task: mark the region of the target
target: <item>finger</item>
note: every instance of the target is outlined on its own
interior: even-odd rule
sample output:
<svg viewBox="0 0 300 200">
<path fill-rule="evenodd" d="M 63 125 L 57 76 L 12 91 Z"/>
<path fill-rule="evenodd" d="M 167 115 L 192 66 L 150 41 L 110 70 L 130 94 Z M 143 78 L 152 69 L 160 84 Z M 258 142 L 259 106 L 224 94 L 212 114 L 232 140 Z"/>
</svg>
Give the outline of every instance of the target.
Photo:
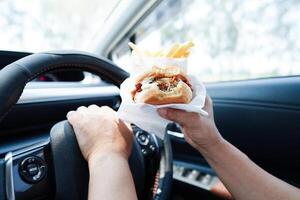
<svg viewBox="0 0 300 200">
<path fill-rule="evenodd" d="M 81 107 L 77 108 L 77 111 L 81 113 L 87 111 L 87 107 L 83 106 L 79 106 Z"/>
<path fill-rule="evenodd" d="M 191 120 L 198 115 L 195 113 L 188 112 L 181 110 L 175 109 L 171 109 L 161 108 L 163 109 L 158 109 L 158 112 L 162 117 L 178 123 L 182 125 L 188 125 Z"/>
<path fill-rule="evenodd" d="M 114 111 L 114 110 L 107 106 L 102 106 L 100 107 L 102 110 L 109 111 Z"/>
<path fill-rule="evenodd" d="M 115 111 L 111 108 L 107 106 L 103 106 L 100 108 L 102 112 L 103 111 L 106 115 L 116 116 L 116 111 Z"/>
<path fill-rule="evenodd" d="M 71 110 L 73 111 L 69 111 L 66 116 L 67 119 L 71 118 L 75 113 L 75 111 Z"/>
<path fill-rule="evenodd" d="M 89 106 L 88 105 L 88 109 L 94 111 L 99 111 L 100 109 L 100 107 L 94 104 L 93 104 Z"/>
<path fill-rule="evenodd" d="M 71 111 L 67 113 L 67 119 L 73 126 L 75 124 L 78 119 L 78 114 L 77 116 L 75 111 Z"/>
</svg>

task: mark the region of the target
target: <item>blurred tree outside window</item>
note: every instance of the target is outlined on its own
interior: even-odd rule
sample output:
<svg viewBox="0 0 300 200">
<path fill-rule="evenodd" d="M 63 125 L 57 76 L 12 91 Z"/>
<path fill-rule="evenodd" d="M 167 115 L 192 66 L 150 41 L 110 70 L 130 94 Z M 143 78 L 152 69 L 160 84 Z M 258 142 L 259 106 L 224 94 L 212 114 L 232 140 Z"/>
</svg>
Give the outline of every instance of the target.
<svg viewBox="0 0 300 200">
<path fill-rule="evenodd" d="M 176 42 L 183 42 L 191 39 L 196 44 L 189 59 L 188 71 L 201 77 L 202 81 L 209 82 L 250 79 L 257 78 L 296 75 L 300 75 L 300 0 L 294 0 L 183 0 L 164 0 L 139 26 L 136 30 L 136 43 L 142 47 L 158 50 L 161 47 L 167 47 Z M 126 44 L 129 41 L 124 41 L 119 50 L 117 48 L 113 57 L 115 62 L 121 66 L 126 68 L 130 65 L 129 50 Z"/>
</svg>

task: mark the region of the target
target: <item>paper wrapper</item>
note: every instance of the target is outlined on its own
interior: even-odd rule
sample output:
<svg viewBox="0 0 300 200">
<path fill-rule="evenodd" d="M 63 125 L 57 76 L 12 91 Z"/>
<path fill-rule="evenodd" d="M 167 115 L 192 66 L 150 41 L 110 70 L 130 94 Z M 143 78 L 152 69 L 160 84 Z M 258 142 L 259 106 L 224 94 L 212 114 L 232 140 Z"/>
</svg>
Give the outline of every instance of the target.
<svg viewBox="0 0 300 200">
<path fill-rule="evenodd" d="M 149 70 L 154 66 L 159 66 L 157 67 L 164 66 L 176 66 L 186 73 L 187 71 L 187 58 L 170 58 L 150 57 L 143 57 L 135 55 L 132 55 L 131 60 L 132 67 L 131 76 L 136 76 L 141 74 L 145 71 Z"/>
<path fill-rule="evenodd" d="M 135 63 L 132 65 L 137 67 L 128 79 L 123 82 L 120 87 L 120 93 L 122 100 L 118 113 L 119 118 L 129 123 L 132 123 L 144 130 L 157 136 L 162 139 L 164 138 L 165 130 L 166 127 L 170 121 L 163 118 L 158 115 L 157 110 L 159 108 L 167 107 L 168 108 L 174 108 L 191 112 L 195 112 L 200 114 L 207 117 L 207 112 L 202 109 L 204 107 L 206 94 L 206 90 L 203 84 L 196 76 L 188 75 L 191 84 L 193 88 L 193 96 L 192 101 L 188 104 L 173 104 L 157 105 L 153 105 L 142 103 L 135 103 L 132 99 L 130 92 L 134 88 L 135 82 L 135 76 L 154 66 L 177 66 L 186 71 L 186 59 L 178 59 L 156 58 L 139 58 L 139 60 L 133 60 Z"/>
</svg>

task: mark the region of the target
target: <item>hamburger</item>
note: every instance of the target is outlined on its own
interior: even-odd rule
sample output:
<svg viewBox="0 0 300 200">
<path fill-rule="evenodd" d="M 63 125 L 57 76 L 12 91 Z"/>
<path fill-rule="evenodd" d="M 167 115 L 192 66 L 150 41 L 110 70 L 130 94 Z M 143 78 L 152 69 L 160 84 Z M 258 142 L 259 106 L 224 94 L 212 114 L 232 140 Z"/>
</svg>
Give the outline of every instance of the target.
<svg viewBox="0 0 300 200">
<path fill-rule="evenodd" d="M 169 66 L 161 68 L 157 67 L 154 67 L 149 71 L 141 75 L 137 78 L 135 83 L 135 87 L 131 93 L 133 101 L 137 103 L 145 103 L 154 105 L 158 105 L 176 103 L 181 103 L 186 104 L 190 102 L 192 98 L 192 87 L 186 74 L 180 70 L 180 68 L 173 66 Z"/>
</svg>

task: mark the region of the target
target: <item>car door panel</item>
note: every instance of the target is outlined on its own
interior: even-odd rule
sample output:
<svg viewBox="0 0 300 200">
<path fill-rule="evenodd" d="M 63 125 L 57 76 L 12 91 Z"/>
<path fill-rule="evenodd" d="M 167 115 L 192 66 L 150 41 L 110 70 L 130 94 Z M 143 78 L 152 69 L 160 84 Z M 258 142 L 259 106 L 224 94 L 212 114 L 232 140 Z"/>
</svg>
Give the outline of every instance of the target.
<svg viewBox="0 0 300 200">
<path fill-rule="evenodd" d="M 263 79 L 207 84 L 206 86 L 208 94 L 213 98 L 214 113 L 216 124 L 223 137 L 242 151 L 251 159 L 260 166 L 272 174 L 296 186 L 300 186 L 300 176 L 299 172 L 300 164 L 299 152 L 300 136 L 300 77 L 287 77 L 283 78 L 277 78 Z M 184 139 L 172 136 L 173 151 L 175 160 L 183 161 L 200 165 L 201 166 L 209 166 L 200 154 L 186 143 Z M 236 172 L 240 174 L 245 172 Z"/>
<path fill-rule="evenodd" d="M 222 100 L 224 101 L 229 100 L 232 102 L 237 101 L 235 102 L 245 104 L 247 103 L 251 105 L 257 103 L 260 105 L 273 106 L 278 107 L 300 108 L 300 77 L 296 76 L 292 77 L 285 77 L 262 79 L 258 79 L 241 81 L 223 82 L 217 83 L 207 84 L 207 89 L 209 94 L 216 100 Z"/>
</svg>

